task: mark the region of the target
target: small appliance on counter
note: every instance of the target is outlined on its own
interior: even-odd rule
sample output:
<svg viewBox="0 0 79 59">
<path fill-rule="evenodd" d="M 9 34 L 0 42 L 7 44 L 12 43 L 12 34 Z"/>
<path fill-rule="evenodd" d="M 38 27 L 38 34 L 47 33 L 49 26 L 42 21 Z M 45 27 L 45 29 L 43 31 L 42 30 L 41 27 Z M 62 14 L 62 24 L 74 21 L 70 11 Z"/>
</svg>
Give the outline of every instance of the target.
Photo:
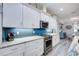
<svg viewBox="0 0 79 59">
<path fill-rule="evenodd" d="M 10 32 L 11 33 L 8 33 L 7 41 L 13 41 L 14 39 L 14 33 Z"/>
</svg>

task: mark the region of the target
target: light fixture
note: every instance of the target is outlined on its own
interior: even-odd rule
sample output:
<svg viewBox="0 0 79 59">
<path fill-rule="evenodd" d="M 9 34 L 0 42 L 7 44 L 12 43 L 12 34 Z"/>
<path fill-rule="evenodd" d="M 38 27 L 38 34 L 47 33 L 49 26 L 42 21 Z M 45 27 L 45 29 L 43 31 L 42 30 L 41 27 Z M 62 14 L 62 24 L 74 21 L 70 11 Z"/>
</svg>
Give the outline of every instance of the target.
<svg viewBox="0 0 79 59">
<path fill-rule="evenodd" d="M 71 21 L 79 21 L 79 16 L 75 16 L 77 17 L 73 17 L 72 16 Z"/>
<path fill-rule="evenodd" d="M 17 32 L 17 36 L 18 35 L 21 33 Z"/>
<path fill-rule="evenodd" d="M 65 9 L 61 8 L 60 7 L 60 11 L 63 11 Z"/>
<path fill-rule="evenodd" d="M 70 19 L 76 20 L 79 19 L 78 17 L 74 17 Z"/>
</svg>

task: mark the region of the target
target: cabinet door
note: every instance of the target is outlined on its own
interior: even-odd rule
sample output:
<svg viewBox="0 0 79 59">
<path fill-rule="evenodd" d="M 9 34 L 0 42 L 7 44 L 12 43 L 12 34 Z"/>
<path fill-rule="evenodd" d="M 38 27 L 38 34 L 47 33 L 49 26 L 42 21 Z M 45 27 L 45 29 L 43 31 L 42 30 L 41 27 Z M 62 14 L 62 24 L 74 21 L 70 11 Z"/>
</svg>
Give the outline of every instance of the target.
<svg viewBox="0 0 79 59">
<path fill-rule="evenodd" d="M 50 16 L 49 27 L 51 29 L 57 29 L 57 23 L 56 18 Z"/>
<path fill-rule="evenodd" d="M 3 5 L 3 26 L 6 27 L 21 27 L 22 23 L 21 25 L 22 21 L 22 5 L 18 3 L 8 3 L 10 4 L 6 3 L 4 4 Z"/>
<path fill-rule="evenodd" d="M 49 27 L 51 29 L 53 29 L 53 19 L 50 15 Z"/>
<path fill-rule="evenodd" d="M 32 28 L 40 28 L 40 13 L 37 11 L 33 10 L 32 12 L 34 20 L 33 18 L 32 22 Z"/>
<path fill-rule="evenodd" d="M 45 21 L 46 19 L 46 17 L 44 13 L 41 13 L 41 20 Z"/>
<path fill-rule="evenodd" d="M 25 55 L 28 56 L 34 56 L 43 54 L 44 48 L 44 43 L 43 39 L 39 39 L 31 42 L 26 43 L 25 48 Z M 38 52 L 39 51 L 41 52 Z"/>
<path fill-rule="evenodd" d="M 8 55 L 17 54 L 16 52 L 20 52 L 18 54 L 23 52 L 24 52 L 24 46 L 25 48 L 24 44 L 18 44 L 20 45 L 16 45 L 9 47 L 5 47 L 7 48 L 0 49 L 0 54 L 1 56 Z"/>
<path fill-rule="evenodd" d="M 23 56 L 23 52 L 17 51 L 6 55 L 4 56 Z"/>
<path fill-rule="evenodd" d="M 59 35 L 54 35 L 52 40 L 53 44 L 52 42 L 53 47 L 59 43 L 60 41 L 59 37 L 57 36 Z"/>
<path fill-rule="evenodd" d="M 32 8 L 25 6 L 23 6 L 23 26 L 26 28 L 39 28 L 40 22 L 39 21 L 40 13 L 35 10 L 32 9 Z"/>
<path fill-rule="evenodd" d="M 53 44 L 52 42 L 53 48 L 56 44 L 56 36 L 53 36 L 53 41 L 52 39 Z"/>
<path fill-rule="evenodd" d="M 27 28 L 31 28 L 32 26 L 32 19 L 30 19 L 31 17 L 31 15 L 29 15 L 31 10 L 29 10 L 31 9 L 25 6 L 23 6 L 23 27 Z"/>
<path fill-rule="evenodd" d="M 46 21 L 48 22 L 49 20 L 49 16 L 43 13 L 41 13 L 41 20 Z"/>
</svg>

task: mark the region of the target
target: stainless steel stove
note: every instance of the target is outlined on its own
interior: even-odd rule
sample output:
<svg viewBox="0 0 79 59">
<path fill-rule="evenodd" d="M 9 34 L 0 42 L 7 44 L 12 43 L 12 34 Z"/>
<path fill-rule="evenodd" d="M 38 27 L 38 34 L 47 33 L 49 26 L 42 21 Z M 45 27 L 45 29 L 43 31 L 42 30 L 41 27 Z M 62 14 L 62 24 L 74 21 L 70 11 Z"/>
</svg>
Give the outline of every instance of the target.
<svg viewBox="0 0 79 59">
<path fill-rule="evenodd" d="M 46 35 L 44 39 L 44 55 L 45 55 L 52 50 L 52 36 Z"/>
</svg>

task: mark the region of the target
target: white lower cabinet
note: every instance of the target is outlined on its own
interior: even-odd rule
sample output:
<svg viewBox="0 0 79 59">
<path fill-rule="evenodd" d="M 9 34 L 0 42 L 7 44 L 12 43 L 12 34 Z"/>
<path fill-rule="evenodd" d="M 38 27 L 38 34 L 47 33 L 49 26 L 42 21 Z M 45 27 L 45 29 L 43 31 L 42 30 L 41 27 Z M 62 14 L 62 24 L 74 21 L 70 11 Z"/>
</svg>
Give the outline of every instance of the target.
<svg viewBox="0 0 79 59">
<path fill-rule="evenodd" d="M 43 54 L 43 50 L 44 51 L 42 47 L 40 48 L 39 48 L 35 51 L 34 52 L 35 56 L 39 56 Z"/>
<path fill-rule="evenodd" d="M 52 45 L 53 47 L 57 45 L 60 41 L 59 37 L 57 36 L 59 35 L 53 35 L 52 41 Z"/>
<path fill-rule="evenodd" d="M 14 53 L 15 52 L 5 55 L 6 56 L 23 56 L 23 52 L 19 51 L 17 51 Z"/>
<path fill-rule="evenodd" d="M 16 45 L 13 46 L 0 49 L 0 56 L 41 56 L 43 54 L 44 48 L 44 43 L 43 39 L 39 39 L 25 43 Z"/>
<path fill-rule="evenodd" d="M 20 55 L 22 55 L 24 51 L 24 44 L 20 44 L 18 45 L 13 46 L 0 49 L 0 55 L 5 56 L 10 56 L 8 55 L 13 56 L 18 56 L 16 55 L 20 53 Z"/>
<path fill-rule="evenodd" d="M 27 43 L 26 42 L 25 49 L 25 56 L 39 56 L 43 54 L 44 48 L 44 43 L 43 39 L 39 39 L 41 40 L 37 40 Z"/>
</svg>

